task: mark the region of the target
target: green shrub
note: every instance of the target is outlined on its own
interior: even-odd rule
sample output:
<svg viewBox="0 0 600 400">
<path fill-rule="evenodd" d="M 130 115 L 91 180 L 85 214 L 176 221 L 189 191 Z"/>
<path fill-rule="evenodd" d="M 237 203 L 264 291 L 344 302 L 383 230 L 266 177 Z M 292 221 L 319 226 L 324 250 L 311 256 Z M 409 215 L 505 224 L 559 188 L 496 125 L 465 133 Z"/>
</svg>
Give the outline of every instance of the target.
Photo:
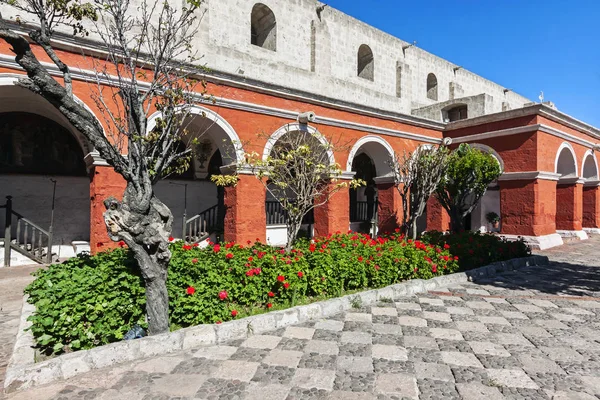
<svg viewBox="0 0 600 400">
<path fill-rule="evenodd" d="M 407 279 L 427 279 L 459 270 L 458 261 L 443 242 L 438 246 L 421 241 L 406 240 L 397 233 L 376 240 L 362 234 L 349 233 L 332 235 L 312 240 L 299 239 L 291 253 L 259 243 L 233 244 L 210 244 L 204 249 L 179 242 L 171 243 L 172 258 L 167 283 L 169 293 L 171 329 L 206 323 L 215 323 L 254 314 L 338 296 L 352 291 L 386 286 Z M 93 256 L 80 256 L 36 273 L 37 279 L 26 288 L 30 303 L 35 304 L 37 310 L 31 318 L 33 333 L 41 349 L 48 354 L 87 348 L 123 339 L 123 335 L 136 324 L 144 326 L 145 304 L 145 291 L 135 262 L 127 249 L 118 249 Z"/>
<path fill-rule="evenodd" d="M 531 251 L 523 240 L 509 241 L 493 234 L 483 234 L 479 232 L 466 231 L 456 234 L 446 234 L 435 231 L 424 233 L 422 240 L 440 246 L 447 245 L 451 253 L 458 258 L 460 269 L 464 271 L 495 262 L 502 261 L 514 258 L 525 257 L 531 255 Z"/>
</svg>

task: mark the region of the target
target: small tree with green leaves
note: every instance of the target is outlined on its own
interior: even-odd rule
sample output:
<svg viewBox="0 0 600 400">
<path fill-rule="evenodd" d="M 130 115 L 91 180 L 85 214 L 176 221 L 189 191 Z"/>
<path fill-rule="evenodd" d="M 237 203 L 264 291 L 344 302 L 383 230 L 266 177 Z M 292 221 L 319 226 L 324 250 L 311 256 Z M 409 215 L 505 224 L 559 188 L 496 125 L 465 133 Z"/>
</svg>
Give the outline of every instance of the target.
<svg viewBox="0 0 600 400">
<path fill-rule="evenodd" d="M 417 220 L 424 212 L 428 200 L 435 191 L 446 169 L 449 151 L 446 146 L 449 142 L 437 146 L 421 146 L 411 153 L 404 152 L 402 156 L 397 154 L 390 162 L 394 176 L 395 186 L 401 196 L 403 209 L 403 218 L 402 231 L 407 235 L 411 235 L 414 240 L 417 236 Z"/>
<path fill-rule="evenodd" d="M 501 170 L 498 161 L 490 154 L 471 147 L 467 144 L 462 144 L 448 156 L 448 164 L 445 175 L 441 179 L 436 191 L 436 196 L 441 205 L 445 208 L 451 218 L 451 231 L 456 232 L 464 231 L 464 218 L 471 213 L 485 193 L 489 185 L 500 176 Z"/>
<path fill-rule="evenodd" d="M 280 203 L 287 216 L 287 238 L 286 251 L 290 251 L 301 227 L 304 217 L 312 210 L 325 204 L 338 192 L 344 188 L 351 187 L 355 188 L 365 184 L 364 180 L 341 180 L 342 170 L 338 163 L 330 163 L 330 156 L 336 148 L 331 140 L 327 140 L 319 134 L 303 130 L 287 132 L 277 140 L 266 158 L 255 152 L 246 154 L 246 162 L 238 167 L 245 169 L 249 169 L 265 187 L 268 193 Z M 232 183 L 231 177 L 223 176 L 215 176 L 211 179 L 218 185 L 227 185 Z"/>
</svg>

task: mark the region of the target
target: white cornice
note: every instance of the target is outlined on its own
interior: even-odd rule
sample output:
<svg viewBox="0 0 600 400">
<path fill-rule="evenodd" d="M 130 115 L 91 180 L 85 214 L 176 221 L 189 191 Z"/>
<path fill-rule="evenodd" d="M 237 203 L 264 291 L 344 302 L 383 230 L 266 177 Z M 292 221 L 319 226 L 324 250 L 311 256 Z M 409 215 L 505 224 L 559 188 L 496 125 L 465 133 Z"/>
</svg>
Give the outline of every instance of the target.
<svg viewBox="0 0 600 400">
<path fill-rule="evenodd" d="M 559 178 L 558 183 L 560 185 L 569 185 L 582 184 L 586 183 L 584 178 L 576 177 L 565 177 L 563 178 Z"/>
<path fill-rule="evenodd" d="M 528 171 L 526 172 L 506 172 L 501 175 L 498 179 L 500 181 L 530 180 L 545 180 L 558 181 L 561 175 L 560 174 L 544 171 Z"/>
<path fill-rule="evenodd" d="M 328 126 L 338 127 L 383 135 L 396 137 L 428 143 L 438 144 L 443 139 L 403 131 L 379 127 L 326 117 L 317 117 L 315 123 Z M 296 120 L 298 115 L 298 110 L 287 110 L 265 106 L 258 104 L 246 102 L 220 97 L 212 97 L 208 99 L 198 93 L 195 99 L 198 103 L 205 104 L 211 104 L 227 108 L 266 115 Z M 97 76 L 93 71 L 76 68 L 72 68 L 71 71 L 73 79 L 82 81 L 95 83 L 99 80 L 101 84 L 111 85 L 118 81 L 116 77 Z M 0 65 L 9 68 L 21 70 L 20 66 L 9 56 L 0 53 Z M 54 64 L 43 62 L 42 63 L 53 76 L 61 76 L 60 72 Z M 350 110 L 361 115 L 368 115 L 368 113 L 362 110 Z M 140 88 L 145 89 L 150 85 L 143 82 L 139 82 Z M 420 125 L 410 122 L 402 121 L 398 120 L 398 122 L 410 123 L 412 125 Z M 441 130 L 439 126 L 430 128 Z M 390 119 L 383 116 L 379 116 L 379 118 Z"/>
<path fill-rule="evenodd" d="M 595 180 L 589 179 L 591 180 L 586 180 L 584 184 L 585 187 L 600 187 L 600 180 Z"/>
<path fill-rule="evenodd" d="M 93 151 L 89 153 L 84 157 L 84 161 L 88 169 L 92 167 L 101 166 L 110 166 L 105 159 L 101 157 L 99 153 L 97 151 Z"/>
<path fill-rule="evenodd" d="M 374 181 L 377 185 L 382 184 L 388 184 L 392 183 L 393 184 L 395 183 L 395 179 L 394 176 L 383 176 L 379 177 L 375 177 L 374 180 Z"/>
<path fill-rule="evenodd" d="M 576 143 L 588 148 L 593 149 L 598 148 L 599 144 L 575 136 L 544 124 L 535 124 L 521 127 L 511 128 L 493 131 L 484 133 L 453 138 L 453 143 L 469 143 L 494 138 L 519 134 L 538 131 L 552 135 L 571 142 Z"/>
</svg>

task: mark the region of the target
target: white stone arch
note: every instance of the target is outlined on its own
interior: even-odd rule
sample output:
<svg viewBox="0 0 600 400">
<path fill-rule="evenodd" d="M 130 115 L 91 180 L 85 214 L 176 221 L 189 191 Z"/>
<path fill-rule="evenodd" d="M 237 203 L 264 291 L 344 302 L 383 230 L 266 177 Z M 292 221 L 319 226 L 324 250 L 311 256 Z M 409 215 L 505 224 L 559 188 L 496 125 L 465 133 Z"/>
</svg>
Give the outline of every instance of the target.
<svg viewBox="0 0 600 400">
<path fill-rule="evenodd" d="M 294 123 L 290 123 L 281 127 L 272 134 L 267 141 L 263 153 L 263 161 L 266 161 L 270 154 L 274 146 L 279 139 L 286 134 L 292 132 L 302 132 L 309 133 L 319 140 L 324 145 L 328 146 L 329 144 L 326 138 L 314 127 L 306 124 Z M 334 155 L 332 150 L 328 148 L 328 156 L 330 166 L 336 165 Z"/>
<path fill-rule="evenodd" d="M 75 128 L 68 120 L 65 116 L 43 97 L 17 85 L 19 79 L 24 78 L 24 75 L 9 73 L 0 73 L 0 112 L 27 112 L 45 117 L 57 123 L 66 129 L 75 138 L 81 149 L 84 157 L 94 150 L 93 145 L 86 139 L 84 135 Z M 2 87 L 9 87 L 22 92 L 23 100 L 18 102 L 3 101 Z M 102 125 L 95 114 L 87 104 L 74 95 L 73 98 L 81 105 L 90 112 L 90 113 L 98 122 L 99 126 L 103 128 L 103 133 L 106 134 Z"/>
<path fill-rule="evenodd" d="M 241 164 L 244 160 L 244 152 L 241 143 L 241 141 L 235 130 L 224 118 L 214 111 L 205 107 L 197 105 L 190 106 L 185 106 L 185 112 L 189 114 L 193 117 L 201 117 L 211 121 L 221 129 L 230 141 L 233 148 L 233 154 L 235 154 L 235 159 L 228 152 L 220 151 L 225 164 L 234 163 Z M 147 132 L 151 132 L 156 127 L 156 120 L 163 114 L 160 112 L 156 112 L 148 118 Z M 217 142 L 217 147 L 221 148 L 218 143 Z M 184 107 L 180 107 L 180 109 L 184 109 Z M 230 161 L 226 163 L 225 160 Z"/>
<path fill-rule="evenodd" d="M 574 150 L 571 144 L 567 142 L 563 142 L 557 151 L 555 161 L 555 173 L 561 174 L 561 177 L 579 177 L 578 171 L 577 158 Z"/>
<path fill-rule="evenodd" d="M 500 167 L 501 173 L 503 173 L 505 169 L 504 161 L 497 151 L 491 147 L 480 143 L 471 143 L 473 144 L 469 144 L 472 148 L 477 149 L 483 152 L 487 153 L 491 155 L 495 158 L 498 163 Z"/>
<path fill-rule="evenodd" d="M 598 170 L 598 164 L 597 159 L 593 151 L 590 149 L 584 154 L 581 169 L 582 177 L 586 179 L 593 180 L 598 180 L 600 177 Z"/>
<path fill-rule="evenodd" d="M 379 136 L 373 135 L 368 135 L 360 138 L 353 146 L 348 156 L 346 167 L 347 172 L 352 172 L 352 166 L 355 156 L 363 152 L 367 154 L 372 160 L 375 165 L 376 171 L 378 176 L 392 176 L 392 170 L 388 162 L 394 159 L 394 151 L 391 145 L 386 140 Z M 381 154 L 382 149 L 388 154 Z"/>
</svg>

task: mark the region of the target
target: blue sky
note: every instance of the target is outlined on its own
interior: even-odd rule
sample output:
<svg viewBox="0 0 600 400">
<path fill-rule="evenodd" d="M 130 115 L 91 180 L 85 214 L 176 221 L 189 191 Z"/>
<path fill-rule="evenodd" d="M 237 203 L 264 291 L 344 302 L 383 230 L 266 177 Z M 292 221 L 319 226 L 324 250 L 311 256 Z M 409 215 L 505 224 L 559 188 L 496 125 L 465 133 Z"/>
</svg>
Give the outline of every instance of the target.
<svg viewBox="0 0 600 400">
<path fill-rule="evenodd" d="M 419 0 L 415 1 L 391 0 L 324 0 L 327 4 L 399 38 L 408 42 L 417 41 L 417 46 L 502 85 L 537 102 L 540 91 L 544 91 L 545 100 L 553 101 L 559 110 L 590 124 L 600 128 L 600 0 Z"/>
</svg>

